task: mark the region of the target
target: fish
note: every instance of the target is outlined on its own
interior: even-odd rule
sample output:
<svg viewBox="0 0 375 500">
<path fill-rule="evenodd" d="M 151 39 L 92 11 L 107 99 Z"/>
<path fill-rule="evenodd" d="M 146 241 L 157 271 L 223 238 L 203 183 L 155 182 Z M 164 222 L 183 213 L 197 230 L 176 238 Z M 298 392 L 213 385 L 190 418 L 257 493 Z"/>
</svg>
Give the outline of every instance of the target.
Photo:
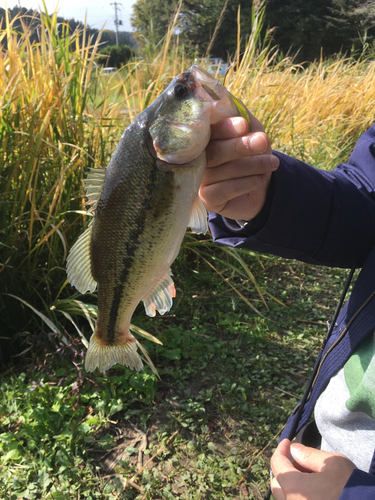
<svg viewBox="0 0 375 500">
<path fill-rule="evenodd" d="M 90 372 L 96 370 L 105 371 L 117 363 L 138 371 L 144 367 L 137 349 L 137 343 L 130 331 L 131 318 L 139 302 L 143 301 L 146 314 L 152 317 L 158 312 L 163 314 L 170 310 L 176 292 L 172 276 L 171 266 L 178 254 L 187 226 L 195 233 L 207 233 L 207 211 L 197 195 L 206 165 L 206 147 L 210 139 L 212 125 L 226 117 L 241 115 L 249 119 L 246 109 L 238 99 L 231 95 L 224 85 L 196 63 L 189 69 L 176 76 L 152 104 L 139 114 L 123 133 L 107 167 L 92 168 L 83 182 L 93 218 L 87 228 L 72 247 L 67 258 L 67 275 L 69 283 L 82 293 L 98 291 L 98 315 L 95 330 L 91 337 L 85 359 L 85 369 Z"/>
</svg>

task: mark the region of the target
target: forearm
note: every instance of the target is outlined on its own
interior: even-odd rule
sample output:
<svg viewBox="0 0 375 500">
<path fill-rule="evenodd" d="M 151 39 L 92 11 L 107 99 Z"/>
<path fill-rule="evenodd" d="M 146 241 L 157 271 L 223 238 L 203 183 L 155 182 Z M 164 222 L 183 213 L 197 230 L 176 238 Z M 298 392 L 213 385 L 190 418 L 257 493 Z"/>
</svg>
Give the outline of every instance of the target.
<svg viewBox="0 0 375 500">
<path fill-rule="evenodd" d="M 341 267 L 361 266 L 375 242 L 375 201 L 374 192 L 375 180 L 370 179 L 365 187 L 361 179 L 354 183 L 352 171 L 363 171 L 352 165 L 342 166 L 334 172 L 329 172 L 318 170 L 300 161 L 282 154 L 276 153 L 280 160 L 279 169 L 273 173 L 272 199 L 268 201 L 266 217 L 261 213 L 254 221 L 242 228 L 237 228 L 235 223 L 210 213 L 210 224 L 213 237 L 217 242 L 232 246 L 238 246 L 265 253 L 271 253 L 287 258 L 294 258 L 310 263 Z M 262 217 L 266 219 L 263 226 L 254 228 Z"/>
</svg>

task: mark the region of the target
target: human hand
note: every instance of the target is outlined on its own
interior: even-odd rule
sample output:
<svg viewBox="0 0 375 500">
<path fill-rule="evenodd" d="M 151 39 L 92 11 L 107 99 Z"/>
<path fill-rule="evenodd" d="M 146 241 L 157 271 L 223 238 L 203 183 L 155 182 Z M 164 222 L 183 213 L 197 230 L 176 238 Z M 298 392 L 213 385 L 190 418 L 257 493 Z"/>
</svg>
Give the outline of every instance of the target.
<svg viewBox="0 0 375 500">
<path fill-rule="evenodd" d="M 199 194 L 207 210 L 215 212 L 235 220 L 252 220 L 261 210 L 265 202 L 272 172 L 277 169 L 279 162 L 278 158 L 272 154 L 270 140 L 259 121 L 250 114 L 251 128 L 252 133 L 248 133 L 248 123 L 243 117 L 235 117 L 223 120 L 212 126 L 212 133 L 210 142 L 207 147 L 207 167 L 203 176 Z"/>
<path fill-rule="evenodd" d="M 271 459 L 271 466 L 274 476 L 271 483 L 272 492 L 276 500 L 338 500 L 345 485 L 356 466 L 346 456 L 335 453 L 331 453 L 304 446 L 300 444 L 290 444 L 289 439 L 284 439 L 278 446 Z M 296 461 L 291 463 L 290 455 Z"/>
</svg>

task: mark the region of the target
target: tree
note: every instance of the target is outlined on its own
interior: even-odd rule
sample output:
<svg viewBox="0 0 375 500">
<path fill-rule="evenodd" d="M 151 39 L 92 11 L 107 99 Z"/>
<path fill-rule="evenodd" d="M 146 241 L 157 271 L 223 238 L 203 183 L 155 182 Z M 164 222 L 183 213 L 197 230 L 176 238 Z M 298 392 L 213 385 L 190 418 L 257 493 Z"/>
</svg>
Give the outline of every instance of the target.
<svg viewBox="0 0 375 500">
<path fill-rule="evenodd" d="M 324 57 L 337 53 L 350 53 L 353 48 L 359 53 L 362 48 L 362 39 L 367 36 L 366 42 L 370 45 L 375 38 L 375 0 L 267 0 L 264 32 L 273 27 L 273 43 L 286 53 L 290 50 L 294 54 L 299 50 L 297 62 L 311 61 L 320 57 L 322 49 Z M 179 19 L 179 35 L 181 41 L 197 50 L 198 55 L 203 55 L 207 49 L 225 0 L 184 0 Z M 156 45 L 165 35 L 176 10 L 178 0 L 136 0 L 132 24 L 137 31 L 138 39 L 145 37 L 151 45 Z M 237 14 L 239 5 L 241 9 L 241 32 L 242 44 L 250 33 L 252 0 L 230 0 L 227 5 L 222 23 L 210 51 L 211 55 L 227 59 L 228 54 L 234 55 L 237 42 Z"/>
<path fill-rule="evenodd" d="M 355 9 L 355 13 L 363 18 L 362 25 L 363 29 L 373 31 L 375 24 L 375 0 L 368 0 L 361 3 Z"/>
<path fill-rule="evenodd" d="M 299 51 L 299 60 L 309 60 L 319 57 L 321 47 L 323 42 L 325 29 L 324 18 L 329 12 L 327 6 L 331 0 L 269 0 L 267 6 L 265 17 L 265 25 L 274 29 L 273 36 L 273 42 L 285 53 L 291 50 L 293 54 Z"/>
<path fill-rule="evenodd" d="M 299 50 L 297 61 L 310 61 L 319 58 L 322 50 L 325 57 L 338 53 L 348 53 L 353 49 L 361 50 L 361 40 L 366 30 L 370 40 L 374 38 L 375 0 L 368 0 L 364 5 L 362 0 L 268 0 L 266 12 L 266 25 L 271 28 L 275 28 L 274 35 L 274 42 L 285 53 L 292 49 L 292 54 Z"/>
<path fill-rule="evenodd" d="M 203 56 L 208 48 L 222 10 L 226 0 L 184 0 L 179 17 L 178 30 L 180 40 L 192 48 L 192 52 L 196 52 L 199 56 Z M 155 46 L 166 34 L 177 8 L 178 0 L 137 0 L 133 7 L 132 25 L 136 30 L 136 38 L 141 44 L 147 42 Z M 234 54 L 237 42 L 237 17 L 238 7 L 241 6 L 241 33 L 243 41 L 251 32 L 251 15 L 252 3 L 247 0 L 234 0 L 227 3 L 222 22 L 210 50 L 210 55 L 227 59 L 229 54 Z"/>
<path fill-rule="evenodd" d="M 128 62 L 128 61 L 133 55 L 133 51 L 130 46 L 124 45 L 120 46 L 114 45 L 109 45 L 100 50 L 101 56 L 98 61 L 103 66 L 115 67 L 119 68 Z"/>
<path fill-rule="evenodd" d="M 156 46 L 166 34 L 170 23 L 177 8 L 177 0 L 137 0 L 133 7 L 133 14 L 131 18 L 131 25 L 136 29 L 136 38 L 142 47 L 147 44 Z"/>
<path fill-rule="evenodd" d="M 348 52 L 353 48 L 359 51 L 362 49 L 362 40 L 366 31 L 370 38 L 374 39 L 374 13 L 375 1 L 369 1 L 365 4 L 357 0 L 332 0 L 332 4 L 329 9 L 329 13 L 326 17 L 326 45 L 330 44 L 334 52 Z"/>
<path fill-rule="evenodd" d="M 185 3 L 187 8 L 183 15 L 181 26 L 181 30 L 187 39 L 197 48 L 199 53 L 203 56 L 211 43 L 210 56 L 220 57 L 226 60 L 235 54 L 237 46 L 237 33 L 238 29 L 237 20 L 238 10 L 240 7 L 240 31 L 243 46 L 251 31 L 252 2 L 245 0 L 236 0 L 228 2 L 224 11 L 222 21 L 217 31 L 215 38 L 211 44 L 212 39 L 225 2 L 225 0 L 187 0 Z"/>
<path fill-rule="evenodd" d="M 25 25 L 32 33 L 29 39 L 31 43 L 39 41 L 38 31 L 37 29 L 40 24 L 40 13 L 34 10 L 16 6 L 7 10 L 10 20 L 13 20 L 12 28 L 22 34 Z M 79 30 L 82 36 L 84 26 L 82 22 L 71 19 L 67 20 L 57 15 L 57 25 L 58 33 L 61 35 L 66 26 L 69 26 L 69 33 L 73 34 L 75 30 Z M 119 32 L 119 45 L 127 45 L 135 49 L 137 44 L 131 32 Z M 102 32 L 101 39 L 101 44 L 115 45 L 116 32 L 107 30 Z M 93 44 L 99 35 L 99 30 L 86 26 L 86 44 L 90 39 Z M 6 16 L 5 9 L 0 8 L 0 26 L 4 29 L 6 22 Z M 2 44 L 5 50 L 7 41 L 6 37 L 2 39 Z"/>
</svg>

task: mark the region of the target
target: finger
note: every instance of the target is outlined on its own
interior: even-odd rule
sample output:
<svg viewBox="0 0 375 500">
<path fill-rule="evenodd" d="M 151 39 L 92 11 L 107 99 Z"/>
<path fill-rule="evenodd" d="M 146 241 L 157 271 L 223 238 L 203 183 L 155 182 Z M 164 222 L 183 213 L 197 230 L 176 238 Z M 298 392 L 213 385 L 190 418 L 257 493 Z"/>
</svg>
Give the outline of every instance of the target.
<svg viewBox="0 0 375 500">
<path fill-rule="evenodd" d="M 261 123 L 258 119 L 247 110 L 250 120 L 250 128 L 251 132 L 264 132 L 264 129 Z"/>
<path fill-rule="evenodd" d="M 264 155 L 266 154 L 253 157 L 249 157 L 241 158 L 235 161 L 230 161 L 219 166 L 210 168 L 205 170 L 202 181 L 203 186 L 231 179 L 264 174 L 276 170 L 279 164 L 279 159 L 273 155 Z"/>
<path fill-rule="evenodd" d="M 246 119 L 242 117 L 232 117 L 219 121 L 218 123 L 211 125 L 211 140 L 224 140 L 239 137 L 248 133 L 249 129 L 249 125 Z"/>
<path fill-rule="evenodd" d="M 285 500 L 285 496 L 282 490 L 280 485 L 276 479 L 277 478 L 273 478 L 271 482 L 271 489 L 275 500 Z"/>
<path fill-rule="evenodd" d="M 293 458 L 298 466 L 312 472 L 321 472 L 322 468 L 324 467 L 324 463 L 330 454 L 326 452 L 305 446 L 299 443 L 291 445 L 291 454 Z"/>
<path fill-rule="evenodd" d="M 335 463 L 342 463 L 343 469 L 348 464 L 350 470 L 353 465 L 348 458 L 343 455 L 324 451 L 305 446 L 299 443 L 291 445 L 291 454 L 298 468 L 302 470 L 304 469 L 311 472 L 321 472 L 325 468 L 328 463 L 332 463 L 331 460 L 333 456 L 336 460 Z"/>
<path fill-rule="evenodd" d="M 214 167 L 230 161 L 249 156 L 259 155 L 264 153 L 271 154 L 270 140 L 266 133 L 258 132 L 257 133 L 223 141 L 219 140 L 211 141 L 208 145 L 206 150 L 207 154 L 207 167 Z"/>
<path fill-rule="evenodd" d="M 217 213 L 221 213 L 223 209 L 230 200 L 236 199 L 255 191 L 262 187 L 265 183 L 269 182 L 270 174 L 261 174 L 242 178 L 237 178 L 213 184 L 203 185 L 200 188 L 199 194 L 207 210 L 212 211 Z"/>
<path fill-rule="evenodd" d="M 303 474 L 295 468 L 290 458 L 290 442 L 288 439 L 284 439 L 278 446 L 271 459 L 271 465 L 272 471 L 286 498 L 306 498 L 301 494 L 305 491 L 309 491 L 309 479 L 312 474 Z M 300 496 L 287 497 L 291 493 L 301 493 Z"/>
<path fill-rule="evenodd" d="M 211 138 L 215 140 L 217 139 L 221 140 L 224 139 L 228 139 L 241 136 L 245 134 L 249 131 L 254 132 L 264 132 L 264 129 L 261 123 L 247 110 L 249 115 L 250 121 L 250 131 L 249 129 L 249 125 L 246 119 L 238 116 L 225 119 L 211 126 Z"/>
<path fill-rule="evenodd" d="M 290 459 L 290 440 L 286 439 L 280 442 L 274 453 L 271 458 L 271 468 L 274 475 L 278 480 L 278 475 L 288 472 L 295 472 L 296 470 L 293 465 Z"/>
</svg>

